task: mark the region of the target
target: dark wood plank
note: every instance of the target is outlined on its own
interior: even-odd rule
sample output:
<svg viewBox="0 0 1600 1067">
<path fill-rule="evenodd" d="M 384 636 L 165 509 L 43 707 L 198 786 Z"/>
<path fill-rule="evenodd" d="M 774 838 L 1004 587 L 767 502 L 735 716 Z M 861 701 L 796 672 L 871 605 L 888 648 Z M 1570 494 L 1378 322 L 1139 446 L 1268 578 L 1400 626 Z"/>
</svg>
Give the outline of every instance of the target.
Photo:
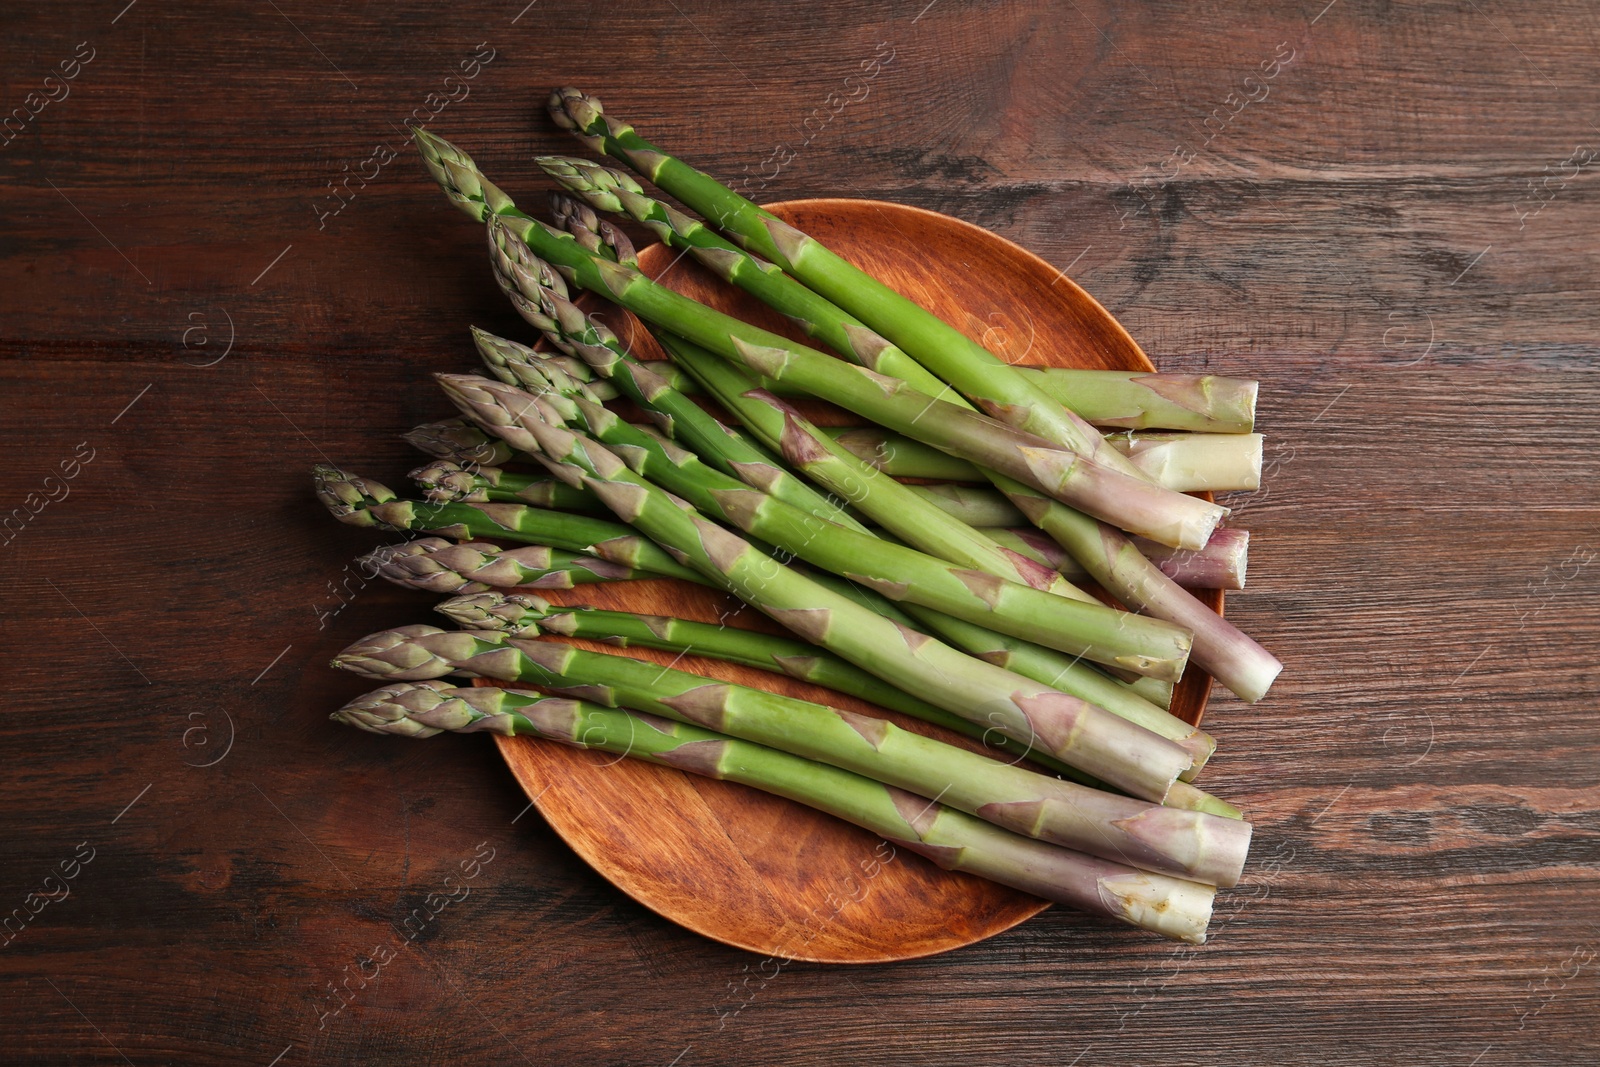
<svg viewBox="0 0 1600 1067">
<path fill-rule="evenodd" d="M 1589 4 L 1250 5 L 828 2 L 770 12 L 751 4 L 401 5 L 347 11 L 301 3 L 180 6 L 114 2 L 3 11 L 7 112 L 87 39 L 96 57 L 0 154 L 4 508 L 16 507 L 87 440 L 96 457 L 4 550 L 7 775 L 0 779 L 0 910 L 17 907 L 86 842 L 95 856 L 0 954 L 7 1062 L 353 1062 L 859 1063 L 893 1056 L 917 1063 L 1592 1064 L 1599 1052 L 1595 644 L 1597 377 L 1594 165 L 1554 178 L 1576 147 L 1593 146 L 1600 65 Z M 1109 308 L 1162 367 L 1259 375 L 1273 470 L 1242 516 L 1256 536 L 1250 587 L 1229 606 L 1289 667 L 1271 697 L 1250 708 L 1219 696 L 1206 721 L 1224 745 L 1205 779 L 1256 818 L 1258 855 L 1245 887 L 1223 897 L 1211 944 L 1176 951 L 1055 909 L 983 945 L 941 958 L 856 969 L 767 965 L 668 925 L 608 886 L 552 837 L 485 744 L 354 744 L 322 717 L 364 686 L 323 666 L 354 635 L 428 617 L 424 600 L 371 584 L 320 625 L 365 538 L 321 519 L 304 474 L 323 455 L 392 478 L 412 461 L 394 434 L 448 410 L 414 383 L 466 359 L 465 322 L 514 333 L 520 326 L 394 129 L 482 41 L 498 54 L 436 121 L 521 196 L 537 192 L 530 153 L 571 150 L 535 106 L 551 85 L 574 82 L 713 173 L 738 180 L 782 143 L 797 153 L 763 195 L 884 197 L 992 227 L 1062 267 Z M 1298 56 L 1206 146 L 1206 118 L 1286 40 Z M 313 205 L 381 143 L 398 156 L 320 231 Z M 496 850 L 470 888 L 408 939 L 405 920 L 479 851 Z M 837 116 L 805 122 L 882 43 L 895 57 Z M 327 988 L 389 948 L 395 957 L 335 1016 Z M 1176 145 L 1193 160 L 1158 177 Z"/>
</svg>

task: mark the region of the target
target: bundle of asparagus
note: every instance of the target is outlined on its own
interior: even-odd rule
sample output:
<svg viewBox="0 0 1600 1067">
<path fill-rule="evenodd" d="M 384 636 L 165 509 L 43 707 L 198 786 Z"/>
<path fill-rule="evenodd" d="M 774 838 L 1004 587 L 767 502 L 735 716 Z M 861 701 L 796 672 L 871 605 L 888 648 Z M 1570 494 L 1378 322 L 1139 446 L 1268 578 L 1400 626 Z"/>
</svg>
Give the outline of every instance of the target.
<svg viewBox="0 0 1600 1067">
<path fill-rule="evenodd" d="M 488 375 L 437 375 L 462 417 L 430 423 L 405 436 L 433 461 L 412 472 L 417 499 L 330 466 L 316 468 L 316 492 L 336 517 L 349 524 L 432 534 L 374 550 L 366 563 L 406 587 L 456 595 L 437 606 L 460 630 L 414 625 L 372 634 L 341 652 L 334 665 L 390 683 L 333 715 L 366 730 L 410 736 L 488 730 L 613 751 L 773 792 L 863 826 L 938 863 L 1184 940 L 1202 942 L 1214 892 L 1240 879 L 1251 831 L 1236 808 L 1193 785 L 1216 741 L 1166 708 L 1189 660 L 1247 701 L 1262 697 L 1281 665 L 1188 590 L 1243 587 L 1248 535 L 1219 525 L 1227 510 L 1190 492 L 1256 488 L 1262 440 L 1252 432 L 1256 383 L 1229 378 L 1016 368 L 796 229 L 606 117 L 597 100 L 563 88 L 549 100 L 555 124 L 654 183 L 710 222 L 665 205 L 628 174 L 587 160 L 552 157 L 537 161 L 565 190 L 552 196 L 554 226 L 527 216 L 458 149 L 433 133 L 415 131 L 423 162 L 453 204 L 486 227 L 493 277 L 548 349 L 472 331 Z M 788 629 L 790 637 L 685 619 L 550 603 L 541 593 L 643 578 L 679 579 L 731 595 Z M 812 683 L 982 742 L 982 752 L 904 730 L 885 720 L 575 646 L 564 638 L 700 655 Z M 724 314 L 647 277 L 628 236 L 603 214 L 621 214 L 790 319 L 823 351 Z M 572 285 L 639 318 L 666 358 L 645 361 L 570 298 Z M 869 424 L 842 428 L 816 426 L 789 399 L 824 400 Z M 449 674 L 500 681 L 513 687 L 447 688 Z"/>
</svg>

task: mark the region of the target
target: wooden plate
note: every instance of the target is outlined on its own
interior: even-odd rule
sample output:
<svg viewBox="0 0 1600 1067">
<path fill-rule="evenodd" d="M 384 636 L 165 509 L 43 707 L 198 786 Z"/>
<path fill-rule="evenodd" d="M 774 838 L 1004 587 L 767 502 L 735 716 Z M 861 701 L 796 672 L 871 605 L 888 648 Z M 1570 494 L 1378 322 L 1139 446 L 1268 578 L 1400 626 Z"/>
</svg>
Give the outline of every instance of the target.
<svg viewBox="0 0 1600 1067">
<path fill-rule="evenodd" d="M 511 769 L 547 821 L 588 863 L 629 895 L 668 919 L 721 942 L 772 957 L 839 963 L 873 963 L 918 957 L 958 948 L 1006 930 L 1049 906 L 1037 898 L 967 875 L 945 871 L 854 826 L 758 791 L 632 760 L 521 738 L 496 738 Z M 825 199 L 772 204 L 769 209 L 929 308 L 1012 362 L 1103 369 L 1154 370 L 1136 343 L 1094 299 L 1040 258 L 989 232 L 938 213 L 883 202 Z M 688 583 L 654 579 L 554 592 L 551 601 L 684 617 L 782 633 L 772 622 L 731 598 Z M 803 340 L 786 320 L 659 244 L 641 253 L 642 268 L 679 290 L 736 315 Z M 680 657 L 678 669 L 888 717 L 906 728 L 978 749 L 976 743 L 836 693 L 766 673 L 695 657 Z M 1191 667 L 1174 698 L 1174 712 L 1197 723 L 1205 704 L 1211 680 Z M 645 332 L 614 313 L 607 321 L 643 357 L 662 358 Z M 669 654 L 630 648 L 622 653 L 663 663 L 676 660 Z M 807 413 L 838 424 L 852 418 L 818 405 Z M 1220 591 L 1208 601 L 1220 611 Z"/>
</svg>

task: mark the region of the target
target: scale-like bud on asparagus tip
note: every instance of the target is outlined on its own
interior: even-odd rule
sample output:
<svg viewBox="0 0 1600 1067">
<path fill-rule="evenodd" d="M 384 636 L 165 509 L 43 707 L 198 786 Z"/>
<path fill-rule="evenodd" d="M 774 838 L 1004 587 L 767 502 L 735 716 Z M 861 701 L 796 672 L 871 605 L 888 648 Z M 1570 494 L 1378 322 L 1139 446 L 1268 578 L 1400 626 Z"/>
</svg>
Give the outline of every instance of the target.
<svg viewBox="0 0 1600 1067">
<path fill-rule="evenodd" d="M 369 512 L 370 508 L 396 499 L 398 495 L 380 482 L 351 474 L 329 464 L 318 464 L 313 469 L 314 489 L 319 499 L 339 521 L 358 526 L 381 525 Z"/>
<path fill-rule="evenodd" d="M 551 192 L 550 202 L 556 227 L 571 234 L 583 248 L 594 254 L 608 257 L 630 266 L 637 266 L 637 252 L 630 238 L 609 221 L 600 217 L 590 205 L 564 192 Z"/>
<path fill-rule="evenodd" d="M 498 732 L 510 736 L 514 731 L 514 716 L 505 710 L 506 705 L 517 698 L 538 699 L 537 694 L 517 692 L 513 694 L 499 688 L 453 687 L 433 680 L 389 685 L 356 698 L 329 717 L 333 720 L 375 733 L 412 737 L 429 737 L 441 732 Z"/>
<path fill-rule="evenodd" d="M 467 420 L 457 418 L 421 425 L 403 435 L 403 439 L 426 454 L 466 465 L 500 466 L 512 459 L 512 451 L 507 445 L 488 435 Z"/>
<path fill-rule="evenodd" d="M 587 132 L 603 117 L 603 107 L 598 100 L 570 87 L 562 87 L 553 91 L 547 103 L 548 113 L 558 127 L 574 134 L 597 154 L 603 154 L 603 144 L 602 139 Z"/>
<path fill-rule="evenodd" d="M 538 635 L 540 630 L 537 624 L 552 608 L 549 602 L 535 595 L 524 593 L 509 594 L 491 591 L 455 597 L 436 605 L 435 609 L 466 629 L 497 630 L 519 637 L 530 638 Z"/>
<path fill-rule="evenodd" d="M 422 646 L 412 638 L 448 632 L 439 628 L 420 624 L 391 629 L 369 635 L 346 648 L 331 661 L 334 667 L 373 677 L 401 680 L 419 680 L 443 677 L 453 670 L 450 659 L 438 656 Z"/>
<path fill-rule="evenodd" d="M 618 193 L 639 196 L 646 194 L 643 186 L 632 177 L 624 172 L 594 161 L 574 157 L 548 156 L 536 158 L 536 163 L 551 177 L 572 193 L 584 199 L 598 210 L 617 212 L 626 210 L 625 198 Z"/>
<path fill-rule="evenodd" d="M 452 460 L 435 460 L 411 471 L 408 476 L 423 490 L 425 498 L 434 502 L 488 501 L 487 490 L 479 484 L 481 478 L 492 482 L 499 473 L 497 468 L 481 467 L 472 472 Z"/>
</svg>

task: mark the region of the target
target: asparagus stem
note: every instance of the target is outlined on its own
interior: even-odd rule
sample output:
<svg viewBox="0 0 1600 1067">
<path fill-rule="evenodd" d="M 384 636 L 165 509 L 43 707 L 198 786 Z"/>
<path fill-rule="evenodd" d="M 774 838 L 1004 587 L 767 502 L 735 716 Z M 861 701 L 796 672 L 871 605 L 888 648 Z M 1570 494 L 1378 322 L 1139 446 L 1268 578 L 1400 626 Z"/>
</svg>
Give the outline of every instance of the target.
<svg viewBox="0 0 1600 1067">
<path fill-rule="evenodd" d="M 422 737 L 446 730 L 536 736 L 579 747 L 614 752 L 710 777 L 745 784 L 837 816 L 923 856 L 945 869 L 963 871 L 1096 914 L 1106 915 L 1177 940 L 1203 944 L 1215 889 L 1202 884 L 1146 872 L 1017 835 L 965 814 L 852 773 L 693 726 L 586 703 L 493 687 L 453 688 L 437 684 L 411 683 L 387 686 L 348 704 L 332 718 L 372 732 Z"/>
<path fill-rule="evenodd" d="M 1066 367 L 1038 367 L 1019 365 L 1019 369 L 1044 391 L 1094 425 L 1104 429 L 1166 430 L 1212 433 L 1251 433 L 1258 385 L 1254 380 L 1148 372 L 1092 370 Z M 676 372 L 667 361 L 645 364 L 682 392 L 695 392 L 694 383 Z M 779 395 L 798 395 L 797 391 L 777 382 L 763 381 L 761 385 Z"/>
<path fill-rule="evenodd" d="M 1253 490 L 1259 488 L 1262 459 L 1262 437 L 1258 434 L 1177 433 L 1138 433 L 1127 431 L 1107 435 L 1106 440 L 1161 486 L 1180 492 Z M 839 443 L 881 472 L 899 477 L 970 481 L 982 480 L 982 473 L 967 462 L 900 435 L 874 427 L 829 429 Z"/>
<path fill-rule="evenodd" d="M 721 236 L 698 219 L 694 219 L 647 195 L 639 183 L 623 172 L 586 160 L 563 157 L 540 157 L 537 162 L 545 172 L 597 210 L 625 213 L 648 228 L 665 246 L 688 250 L 701 265 L 795 321 L 809 336 L 860 365 L 886 375 L 903 378 L 922 369 L 908 355 L 828 299 L 804 285 L 772 263 L 762 261 Z M 620 252 L 609 257 L 626 263 Z"/>
<path fill-rule="evenodd" d="M 508 503 L 433 503 L 400 499 L 382 483 L 348 474 L 327 464 L 314 467 L 315 492 L 337 519 L 350 525 L 395 530 L 421 530 L 460 540 L 487 537 L 516 541 L 599 557 L 635 570 L 648 570 L 658 575 L 704 582 L 697 571 L 679 563 L 654 543 L 627 526 L 599 519 Z"/>
<path fill-rule="evenodd" d="M 1006 497 L 991 488 L 960 484 L 943 483 L 939 484 L 912 486 L 912 491 L 922 499 L 953 517 L 977 527 L 1019 527 L 1027 524 L 1027 519 Z"/>
<path fill-rule="evenodd" d="M 361 558 L 364 567 L 386 579 L 406 587 L 444 593 L 478 593 L 491 589 L 564 589 L 578 585 L 660 576 L 590 556 L 534 545 L 508 550 L 487 542 L 454 542 L 439 538 L 426 537 L 399 544 L 382 546 Z"/>
<path fill-rule="evenodd" d="M 1009 475 L 1127 529 L 1179 547 L 1200 548 L 1227 509 L 1154 486 L 1143 479 L 1060 448 L 1045 439 L 920 392 L 903 381 L 843 363 L 823 353 L 725 315 L 654 282 L 636 270 L 589 253 L 569 234 L 556 231 L 518 212 L 508 197 L 485 179 L 468 157 L 434 135 L 418 129 L 415 134 L 424 162 L 451 200 L 472 217 L 488 221 L 495 265 L 503 288 L 522 291 L 527 302 L 537 299 L 538 271 L 554 264 L 571 282 L 606 296 L 645 319 L 700 344 L 724 358 L 776 379 L 789 378 L 796 386 L 893 429 Z M 1103 450 L 1127 466 L 1113 448 Z"/>
<path fill-rule="evenodd" d="M 1165 575 L 1188 589 L 1242 590 L 1246 580 L 1249 537 L 1248 530 L 1223 526 L 1215 532 L 1205 548 L 1194 552 L 1183 552 L 1140 539 L 1131 539 L 1139 551 Z M 1055 541 L 1036 528 L 1002 529 L 989 527 L 982 531 L 990 538 L 1041 563 L 1059 568 L 1070 579 L 1076 581 L 1092 580 L 1082 566 Z"/>
<path fill-rule="evenodd" d="M 1054 368 L 1021 368 L 1039 389 L 1097 426 L 1133 429 L 1160 429 L 1217 433 L 1250 433 L 1253 427 L 1258 387 L 1257 381 L 1208 375 L 1194 376 L 1123 371 L 1095 371 Z"/>
<path fill-rule="evenodd" d="M 992 416 L 1126 474 L 1133 474 L 1133 467 L 1107 447 L 1095 429 L 1042 392 L 1024 375 L 960 331 L 729 188 L 645 141 L 631 126 L 606 118 L 599 100 L 568 88 L 552 93 L 548 109 L 559 126 L 582 135 L 589 144 L 621 160 L 727 232 L 745 250 L 771 261 L 826 299 L 857 317 Z"/>
</svg>

